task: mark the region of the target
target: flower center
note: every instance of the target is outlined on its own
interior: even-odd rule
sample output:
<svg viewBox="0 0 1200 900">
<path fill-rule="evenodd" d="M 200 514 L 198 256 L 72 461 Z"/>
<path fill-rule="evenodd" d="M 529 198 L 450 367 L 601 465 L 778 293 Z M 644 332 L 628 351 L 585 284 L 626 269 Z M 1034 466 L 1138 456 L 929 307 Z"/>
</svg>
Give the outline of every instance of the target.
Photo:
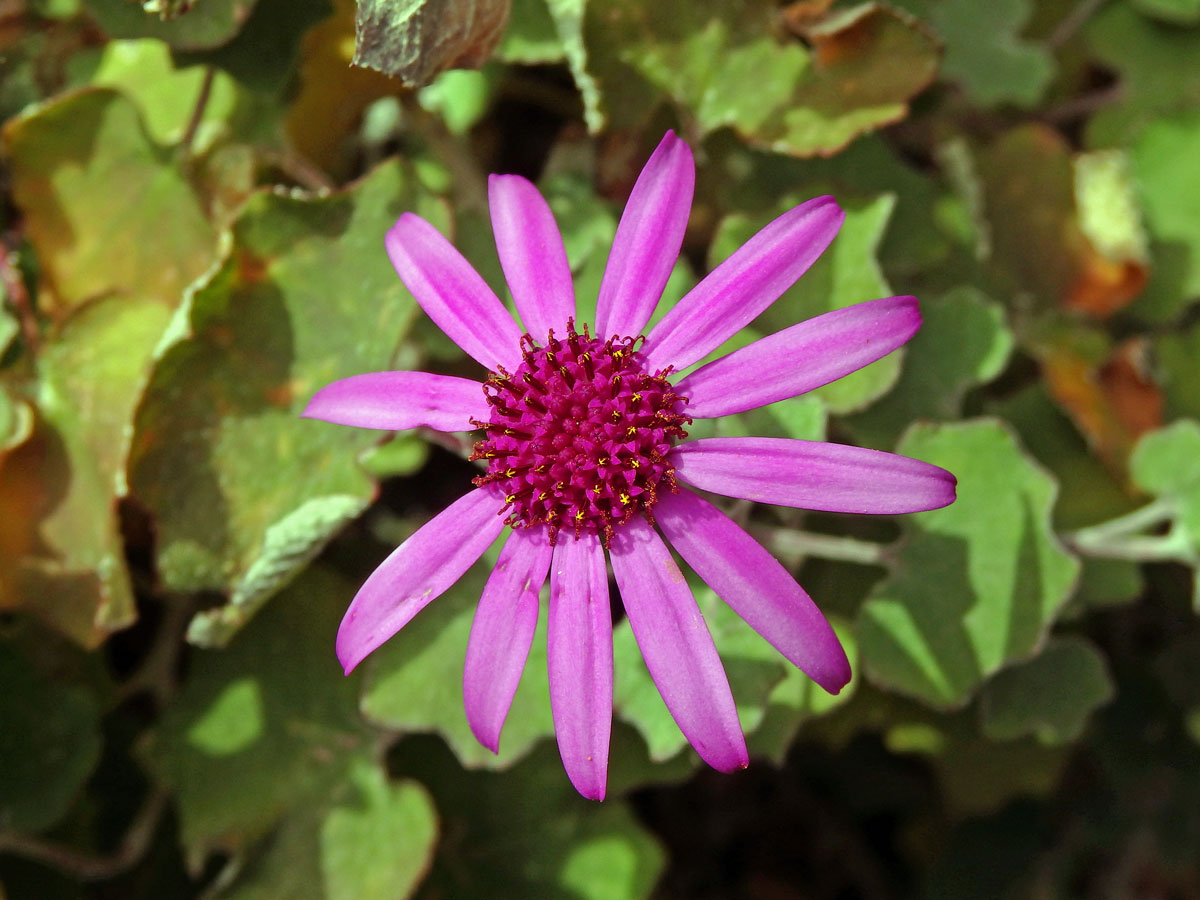
<svg viewBox="0 0 1200 900">
<path fill-rule="evenodd" d="M 507 524 L 517 528 L 546 524 L 551 546 L 561 528 L 572 531 L 577 539 L 584 530 L 599 534 L 607 548 L 614 528 L 641 512 L 653 524 L 652 510 L 661 484 L 676 492 L 674 468 L 665 458 L 676 440 L 687 435 L 682 426 L 692 420 L 682 413 L 687 399 L 676 394 L 666 379 L 669 369 L 650 374 L 637 347 L 644 337 L 591 338 L 586 323 L 580 335 L 569 319 L 566 340 L 559 340 L 551 329 L 544 346 L 538 346 L 528 334 L 521 339 L 522 363 L 513 374 L 502 368 L 490 374 L 483 388 L 491 409 L 490 422 L 471 421 L 486 432 L 469 459 L 489 461 L 487 474 L 474 479 L 475 485 L 496 484 L 503 493 Z"/>
</svg>

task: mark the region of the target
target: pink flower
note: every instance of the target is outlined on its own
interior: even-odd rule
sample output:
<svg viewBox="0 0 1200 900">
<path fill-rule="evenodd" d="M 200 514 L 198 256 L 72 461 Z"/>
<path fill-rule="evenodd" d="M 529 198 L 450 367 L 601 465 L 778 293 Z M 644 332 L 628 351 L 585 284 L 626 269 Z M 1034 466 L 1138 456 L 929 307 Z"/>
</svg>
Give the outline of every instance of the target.
<svg viewBox="0 0 1200 900">
<path fill-rule="evenodd" d="M 686 295 L 647 335 L 642 336 L 681 247 L 693 193 L 694 165 L 689 147 L 669 132 L 644 167 L 621 218 L 600 290 L 594 331 L 577 321 L 568 259 L 549 207 L 533 185 L 519 176 L 493 176 L 489 183 L 490 210 L 499 256 L 525 332 L 460 253 L 425 220 L 406 212 L 386 236 L 386 247 L 398 274 L 428 315 L 490 374 L 485 382 L 417 372 L 380 372 L 336 381 L 315 394 L 303 415 L 357 427 L 399 430 L 422 426 L 449 432 L 484 430 L 472 458 L 487 461 L 476 487 L 413 534 L 376 569 L 353 600 L 339 629 L 336 652 L 348 672 L 459 579 L 507 526 L 512 529 L 481 597 L 468 644 L 464 676 L 465 713 L 477 740 L 494 751 L 524 667 L 539 614 L 539 593 L 549 577 L 548 670 L 557 741 L 567 774 L 581 795 L 600 800 L 605 792 L 612 712 L 613 658 L 606 552 L 645 664 L 682 732 L 705 761 L 722 772 L 747 766 L 747 748 L 720 657 L 667 541 L 710 587 L 773 646 L 826 690 L 836 694 L 851 678 L 847 657 L 822 613 L 778 561 L 726 515 L 689 487 L 759 502 L 838 512 L 895 514 L 943 507 L 955 498 L 955 477 L 938 467 L 892 454 L 831 443 L 765 438 L 684 439 L 691 420 L 741 412 L 812 390 L 870 363 L 904 344 L 921 325 L 915 297 L 888 297 L 831 312 L 768 336 L 677 379 L 674 374 L 696 363 L 760 314 L 806 271 L 834 237 L 845 216 L 830 196 L 808 201 L 772 221 Z"/>
</svg>

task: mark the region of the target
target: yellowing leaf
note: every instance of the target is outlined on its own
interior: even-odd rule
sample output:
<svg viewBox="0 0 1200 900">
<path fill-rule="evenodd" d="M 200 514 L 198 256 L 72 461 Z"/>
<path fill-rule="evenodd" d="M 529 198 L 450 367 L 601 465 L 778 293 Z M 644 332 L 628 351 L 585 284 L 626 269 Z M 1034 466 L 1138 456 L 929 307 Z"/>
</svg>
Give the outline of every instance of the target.
<svg viewBox="0 0 1200 900">
<path fill-rule="evenodd" d="M 112 90 L 87 90 L 62 97 L 8 123 L 0 134 L 12 166 L 13 193 L 25 216 L 25 226 L 42 270 L 42 288 L 60 312 L 91 298 L 124 292 L 177 304 L 185 287 L 211 266 L 215 253 L 216 233 L 170 153 L 148 139 L 139 112 L 132 102 Z"/>
</svg>

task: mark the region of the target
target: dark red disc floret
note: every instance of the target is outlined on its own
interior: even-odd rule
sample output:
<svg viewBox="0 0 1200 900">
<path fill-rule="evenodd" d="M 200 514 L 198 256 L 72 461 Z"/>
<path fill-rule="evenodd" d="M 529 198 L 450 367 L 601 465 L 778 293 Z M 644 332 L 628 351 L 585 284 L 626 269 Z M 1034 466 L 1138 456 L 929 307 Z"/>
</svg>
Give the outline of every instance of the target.
<svg viewBox="0 0 1200 900">
<path fill-rule="evenodd" d="M 638 346 L 645 339 L 613 336 L 605 340 L 589 336 L 586 323 L 580 335 L 569 319 L 566 339 L 558 339 L 552 330 L 541 347 L 527 334 L 521 341 L 522 361 L 514 373 L 500 367 L 483 385 L 491 413 L 489 422 L 471 421 L 487 433 L 475 445 L 471 460 L 488 460 L 487 473 L 474 479 L 476 485 L 496 485 L 503 496 L 506 523 L 514 527 L 545 525 L 551 545 L 563 528 L 578 536 L 587 530 L 599 534 L 607 547 L 615 528 L 640 513 L 653 523 L 652 509 L 662 488 L 677 491 L 673 467 L 666 458 L 675 441 L 687 435 L 682 426 L 692 420 L 683 413 L 687 399 L 675 394 L 666 377 L 670 369 L 648 374 Z"/>
</svg>

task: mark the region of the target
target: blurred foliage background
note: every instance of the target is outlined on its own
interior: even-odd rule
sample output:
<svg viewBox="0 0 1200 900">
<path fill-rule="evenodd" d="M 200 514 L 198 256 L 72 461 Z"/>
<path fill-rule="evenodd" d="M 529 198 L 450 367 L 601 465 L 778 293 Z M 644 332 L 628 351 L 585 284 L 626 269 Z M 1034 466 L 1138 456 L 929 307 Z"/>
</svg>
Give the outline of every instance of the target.
<svg viewBox="0 0 1200 900">
<path fill-rule="evenodd" d="M 0 0 L 0 896 L 13 900 L 199 898 L 278 900 L 740 898 L 1200 898 L 1200 314 L 1200 1 L 1186 0 L 911 0 L 853 5 L 819 0 L 359 0 L 179 0 Z M 417 432 L 391 437 L 297 418 L 320 385 L 359 372 L 401 367 L 480 375 L 418 310 L 383 254 L 382 234 L 401 211 L 416 210 L 449 234 L 503 297 L 486 208 L 485 173 L 516 172 L 536 180 L 559 218 L 583 309 L 593 302 L 619 212 L 641 165 L 666 128 L 676 128 L 697 151 L 697 195 L 684 248 L 660 312 L 771 216 L 817 193 L 834 192 L 849 214 L 835 246 L 740 341 L 850 303 L 901 292 L 921 297 L 925 327 L 905 349 L 826 389 L 703 429 L 853 442 L 931 460 L 960 477 L 955 506 L 899 519 L 826 516 L 740 504 L 735 513 L 792 569 L 838 626 L 856 667 L 851 688 L 831 699 L 786 664 L 701 585 L 695 586 L 729 673 L 754 758 L 749 771 L 725 777 L 702 768 L 658 699 L 625 622 L 616 630 L 616 709 L 609 800 L 597 806 L 576 796 L 557 762 L 541 642 L 536 642 L 497 758 L 473 742 L 460 707 L 460 666 L 487 559 L 348 679 L 333 656 L 335 626 L 359 583 L 396 543 L 467 487 L 466 444 Z"/>
</svg>

